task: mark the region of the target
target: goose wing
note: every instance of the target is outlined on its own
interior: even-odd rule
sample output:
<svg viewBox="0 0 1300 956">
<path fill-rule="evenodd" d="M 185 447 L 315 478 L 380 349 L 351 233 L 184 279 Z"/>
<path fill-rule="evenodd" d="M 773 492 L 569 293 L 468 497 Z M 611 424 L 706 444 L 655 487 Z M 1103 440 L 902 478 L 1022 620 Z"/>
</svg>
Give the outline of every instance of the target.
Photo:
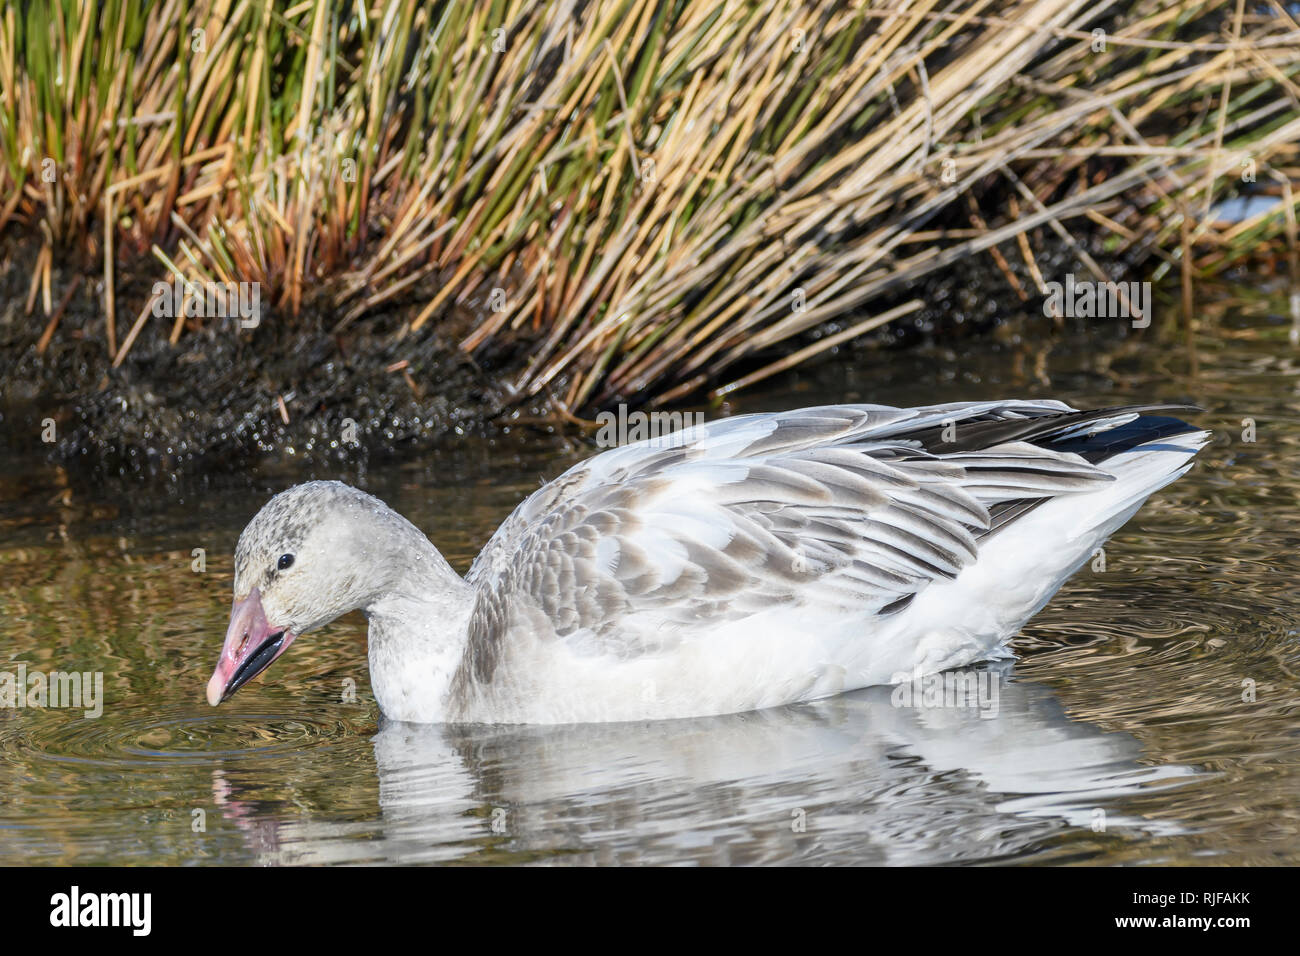
<svg viewBox="0 0 1300 956">
<path fill-rule="evenodd" d="M 931 580 L 954 577 L 977 558 L 981 540 L 1044 499 L 1094 489 L 1113 477 L 1078 454 L 1050 447 L 1055 440 L 1085 436 L 1135 419 L 1139 408 L 1078 412 L 1054 400 L 948 404 L 906 409 L 869 405 L 839 405 L 729 418 L 604 452 L 572 468 L 524 500 L 488 543 L 467 576 L 478 591 L 469 629 L 466 676 L 489 682 L 505 636 L 514 627 L 545 627 L 580 652 L 627 657 L 781 602 L 860 612 L 865 617 L 897 611 Z"/>
</svg>

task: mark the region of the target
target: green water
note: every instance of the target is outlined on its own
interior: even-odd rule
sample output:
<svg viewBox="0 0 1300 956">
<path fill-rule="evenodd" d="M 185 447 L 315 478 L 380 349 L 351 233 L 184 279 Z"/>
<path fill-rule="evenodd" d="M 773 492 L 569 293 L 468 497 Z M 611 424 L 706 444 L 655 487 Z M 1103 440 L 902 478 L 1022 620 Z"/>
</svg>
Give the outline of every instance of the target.
<svg viewBox="0 0 1300 956">
<path fill-rule="evenodd" d="M 364 621 L 356 614 L 299 641 L 268 673 L 216 710 L 202 696 L 229 614 L 232 548 L 242 527 L 273 491 L 308 477 L 337 477 L 363 486 L 415 520 L 462 571 L 518 499 L 593 449 L 577 436 L 468 442 L 429 459 L 367 468 L 298 468 L 290 458 L 250 474 L 96 482 L 20 453 L 0 477 L 0 668 L 103 673 L 103 715 L 87 720 L 80 709 L 0 707 L 0 863 L 42 863 L 623 862 L 1056 863 L 1300 863 L 1300 624 L 1298 620 L 1300 352 L 1288 342 L 1284 298 L 1251 292 L 1208 307 L 1192 371 L 1182 338 L 1151 331 L 1142 343 L 1105 328 L 1074 328 L 1046 346 L 1018 343 L 1014 326 L 975 344 L 858 356 L 733 397 L 731 413 L 847 400 L 908 404 L 1004 396 L 1054 396 L 1080 405 L 1194 399 L 1216 437 L 1188 476 L 1161 492 L 1107 545 L 1105 570 L 1083 569 L 1017 639 L 1018 662 L 1002 670 L 997 711 L 893 707 L 888 689 L 872 689 L 815 704 L 702 720 L 588 727 L 470 730 L 383 724 L 366 680 Z M 1243 440 L 1243 418 L 1255 421 L 1256 441 Z M 204 549 L 207 570 L 194 571 L 194 549 Z"/>
</svg>

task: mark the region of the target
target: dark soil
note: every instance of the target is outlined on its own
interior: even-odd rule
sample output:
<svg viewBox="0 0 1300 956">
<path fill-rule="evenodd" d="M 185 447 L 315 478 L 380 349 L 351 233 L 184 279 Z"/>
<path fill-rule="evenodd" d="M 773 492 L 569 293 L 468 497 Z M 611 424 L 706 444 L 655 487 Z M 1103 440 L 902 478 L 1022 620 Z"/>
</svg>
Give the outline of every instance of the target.
<svg viewBox="0 0 1300 956">
<path fill-rule="evenodd" d="M 336 316 L 304 315 L 291 322 L 265 307 L 257 329 L 241 329 L 237 319 L 206 319 L 202 330 L 187 330 L 174 348 L 161 328 L 145 328 L 118 369 L 110 366 L 98 281 L 87 276 L 69 304 L 43 357 L 35 348 L 47 321 L 39 304 L 31 316 L 24 314 L 35 250 L 12 247 L 0 252 L 0 419 L 6 447 L 21 451 L 49 436 L 46 420 L 54 419 L 54 440 L 42 449 L 56 461 L 80 460 L 114 472 L 227 468 L 269 454 L 290 454 L 308 462 L 394 456 L 431 448 L 471 431 L 481 431 L 507 407 L 503 387 L 455 346 L 454 329 L 445 326 L 429 334 L 401 335 L 405 314 L 372 317 L 337 336 L 329 333 Z M 135 305 L 124 318 L 124 305 L 148 301 L 149 288 L 119 289 L 119 343 L 135 319 Z M 55 270 L 54 302 L 80 269 Z M 529 409 L 511 411 L 521 418 Z"/>
</svg>

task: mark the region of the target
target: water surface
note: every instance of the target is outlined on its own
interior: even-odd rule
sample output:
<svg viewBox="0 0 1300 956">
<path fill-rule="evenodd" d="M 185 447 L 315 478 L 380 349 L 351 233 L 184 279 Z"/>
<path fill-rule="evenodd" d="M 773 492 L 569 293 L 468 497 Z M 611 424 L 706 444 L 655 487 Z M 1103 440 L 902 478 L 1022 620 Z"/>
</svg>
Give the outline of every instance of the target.
<svg viewBox="0 0 1300 956">
<path fill-rule="evenodd" d="M 1104 567 L 1082 569 L 1015 642 L 1018 661 L 997 667 L 997 710 L 895 707 L 889 689 L 875 688 L 808 705 L 709 719 L 581 727 L 452 729 L 384 723 L 368 687 L 361 616 L 356 614 L 302 640 L 264 676 L 217 710 L 202 697 L 230 609 L 231 551 L 241 528 L 272 492 L 307 477 L 337 477 L 361 485 L 413 518 L 461 571 L 521 497 L 593 449 L 577 435 L 468 440 L 444 454 L 395 466 L 299 467 L 289 455 L 250 474 L 104 481 L 19 455 L 0 478 L 0 668 L 102 672 L 103 715 L 87 720 L 80 709 L 0 708 L 0 863 L 1046 863 L 1300 863 L 1300 626 L 1297 622 L 1300 354 L 1288 340 L 1284 296 L 1248 290 L 1208 305 L 1193 367 L 1180 335 L 1153 328 L 1142 343 L 1100 326 L 1019 340 L 1016 325 L 972 344 L 857 355 L 733 397 L 730 413 L 839 401 L 907 403 L 1047 395 L 1080 404 L 1195 400 L 1216 437 L 1190 474 L 1158 495 L 1107 545 Z"/>
</svg>

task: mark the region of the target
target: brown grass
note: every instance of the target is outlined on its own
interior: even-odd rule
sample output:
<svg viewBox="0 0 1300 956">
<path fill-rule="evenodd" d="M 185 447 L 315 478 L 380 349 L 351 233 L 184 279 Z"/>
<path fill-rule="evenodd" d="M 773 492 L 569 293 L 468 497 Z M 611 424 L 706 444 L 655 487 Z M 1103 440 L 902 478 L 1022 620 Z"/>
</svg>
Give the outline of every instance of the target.
<svg viewBox="0 0 1300 956">
<path fill-rule="evenodd" d="M 32 282 L 33 337 L 57 335 L 60 290 L 50 289 L 54 258 L 79 245 L 103 261 L 105 356 L 119 365 L 141 335 L 181 344 L 202 320 L 151 321 L 150 302 L 132 303 L 125 330 L 117 313 L 117 272 L 148 250 L 157 279 L 260 282 L 277 321 L 291 322 L 307 307 L 336 312 L 338 332 L 383 310 L 410 310 L 404 334 L 423 335 L 456 304 L 482 310 L 460 347 L 471 353 L 521 336 L 533 342 L 524 361 L 504 371 L 519 398 L 547 393 L 567 411 L 631 394 L 671 399 L 711 387 L 717 395 L 742 387 L 920 307 L 891 307 L 907 283 L 986 251 L 1009 277 L 1013 257 L 1042 285 L 1032 238 L 1050 229 L 1100 274 L 1077 233 L 1104 231 L 1114 254 L 1142 252 L 1191 275 L 1217 271 L 1277 240 L 1295 256 L 1294 197 L 1300 129 L 1300 27 L 1281 5 L 1203 2 L 1037 0 L 1003 3 L 696 2 L 323 2 L 63 0 L 5 11 L 0 28 L 0 228 L 39 233 L 45 246 Z M 1215 201 L 1242 190 L 1247 169 L 1281 201 L 1249 222 L 1216 223 Z M 847 328 L 807 345 L 809 330 L 849 315 Z"/>
</svg>

